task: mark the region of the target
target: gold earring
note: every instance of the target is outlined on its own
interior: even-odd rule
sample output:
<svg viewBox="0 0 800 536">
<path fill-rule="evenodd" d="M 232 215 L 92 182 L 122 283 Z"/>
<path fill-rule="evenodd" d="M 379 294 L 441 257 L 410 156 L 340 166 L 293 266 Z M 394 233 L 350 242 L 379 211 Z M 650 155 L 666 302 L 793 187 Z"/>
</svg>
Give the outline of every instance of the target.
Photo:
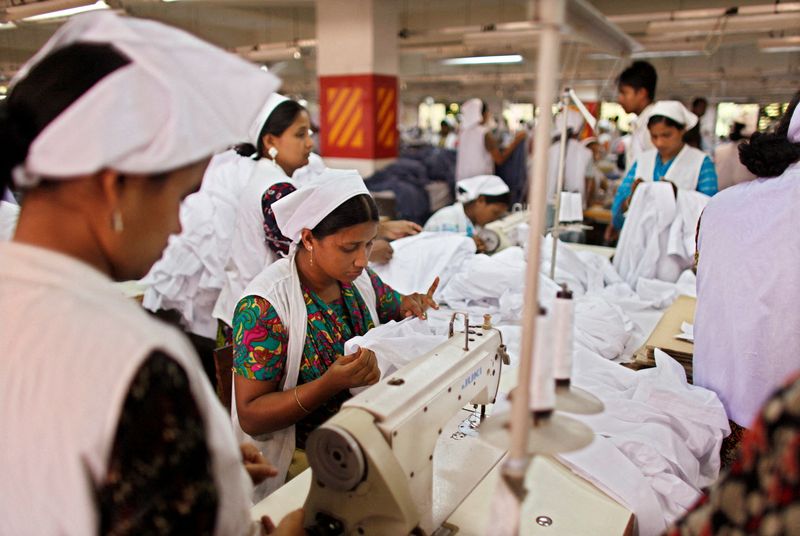
<svg viewBox="0 0 800 536">
<path fill-rule="evenodd" d="M 309 247 L 308 250 L 310 254 L 310 257 L 309 262 L 312 267 L 313 265 L 313 247 Z"/>
<path fill-rule="evenodd" d="M 124 225 L 122 215 L 120 209 L 116 209 L 112 212 L 111 223 L 111 228 L 116 234 L 122 233 L 124 229 Z"/>
</svg>

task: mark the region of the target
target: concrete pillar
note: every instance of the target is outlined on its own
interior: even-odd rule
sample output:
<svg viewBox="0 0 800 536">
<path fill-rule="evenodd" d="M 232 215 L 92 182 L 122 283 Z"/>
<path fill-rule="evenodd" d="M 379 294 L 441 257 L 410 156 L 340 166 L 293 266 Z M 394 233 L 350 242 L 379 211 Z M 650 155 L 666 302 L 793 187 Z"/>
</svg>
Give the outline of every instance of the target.
<svg viewBox="0 0 800 536">
<path fill-rule="evenodd" d="M 398 89 L 397 2 L 393 0 L 317 0 L 317 70 L 319 86 L 321 153 L 329 167 L 358 169 L 362 176 L 367 177 L 396 158 L 398 151 Z"/>
</svg>

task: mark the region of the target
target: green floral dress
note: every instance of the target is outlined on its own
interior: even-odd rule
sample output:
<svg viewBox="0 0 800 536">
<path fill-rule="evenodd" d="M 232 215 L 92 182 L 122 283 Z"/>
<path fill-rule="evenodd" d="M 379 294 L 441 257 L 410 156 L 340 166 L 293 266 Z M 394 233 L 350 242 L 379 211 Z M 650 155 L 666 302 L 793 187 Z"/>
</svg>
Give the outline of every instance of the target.
<svg viewBox="0 0 800 536">
<path fill-rule="evenodd" d="M 298 385 L 320 378 L 343 352 L 345 342 L 355 336 L 363 335 L 375 325 L 367 306 L 355 286 L 351 284 L 341 284 L 341 297 L 332 303 L 326 303 L 315 293 L 303 285 L 302 289 L 308 316 L 307 332 L 298 379 Z M 261 381 L 282 381 L 286 365 L 288 342 L 288 334 L 283 323 L 272 305 L 265 298 L 250 295 L 244 298 L 238 303 L 233 322 L 234 373 L 246 378 Z M 297 448 L 304 448 L 309 433 L 337 412 L 350 395 L 347 391 L 343 391 L 296 424 Z M 384 283 L 375 273 L 368 269 L 369 276 L 377 298 L 376 309 L 381 323 L 400 319 L 401 295 Z"/>
</svg>

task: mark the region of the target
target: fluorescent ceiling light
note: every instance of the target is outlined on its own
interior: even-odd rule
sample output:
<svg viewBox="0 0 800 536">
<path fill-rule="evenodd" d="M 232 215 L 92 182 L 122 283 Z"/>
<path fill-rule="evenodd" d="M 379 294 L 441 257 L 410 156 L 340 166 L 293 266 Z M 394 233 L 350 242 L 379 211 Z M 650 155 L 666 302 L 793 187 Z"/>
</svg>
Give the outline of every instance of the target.
<svg viewBox="0 0 800 536">
<path fill-rule="evenodd" d="M 4 23 L 6 22 L 0 22 L 0 30 L 12 29 L 16 28 L 16 25 L 12 22 Z"/>
<path fill-rule="evenodd" d="M 654 50 L 646 51 L 637 52 L 631 55 L 631 59 L 642 59 L 663 58 L 686 57 L 690 57 L 703 55 L 703 52 L 699 50 L 660 50 L 662 51 Z"/>
<path fill-rule="evenodd" d="M 800 36 L 789 36 L 791 37 L 758 39 L 758 46 L 761 52 L 771 53 L 784 52 L 800 52 Z"/>
<path fill-rule="evenodd" d="M 512 54 L 510 55 L 484 56 L 478 56 L 444 59 L 441 63 L 445 65 L 473 65 L 496 64 L 506 64 L 519 63 L 523 61 L 522 55 L 516 54 Z"/>
<path fill-rule="evenodd" d="M 39 8 L 36 14 L 26 15 L 24 11 L 13 11 L 11 7 L 6 9 L 6 18 L 9 20 L 22 20 L 34 22 L 70 17 L 85 12 L 110 9 L 108 5 L 102 0 L 93 2 L 84 0 L 80 0 L 75 2 L 65 1 L 48 1 L 40 2 L 18 6 L 20 8 L 24 7 Z"/>
</svg>

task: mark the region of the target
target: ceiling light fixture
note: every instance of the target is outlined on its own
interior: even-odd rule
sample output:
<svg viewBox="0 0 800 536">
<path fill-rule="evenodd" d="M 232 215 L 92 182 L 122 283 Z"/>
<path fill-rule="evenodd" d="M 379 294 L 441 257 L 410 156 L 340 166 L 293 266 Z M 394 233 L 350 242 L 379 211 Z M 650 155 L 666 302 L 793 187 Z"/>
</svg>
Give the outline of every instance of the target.
<svg viewBox="0 0 800 536">
<path fill-rule="evenodd" d="M 523 57 L 518 54 L 512 54 L 508 55 L 484 56 L 477 56 L 454 58 L 445 59 L 440 62 L 444 65 L 475 65 L 498 64 L 507 64 L 520 63 L 523 61 Z"/>
<path fill-rule="evenodd" d="M 757 43 L 761 52 L 769 53 L 790 52 L 800 52 L 800 36 L 788 36 L 790 37 L 758 39 Z"/>
<path fill-rule="evenodd" d="M 43 1 L 6 7 L 3 18 L 3 22 L 10 22 L 23 20 L 33 22 L 64 18 L 90 11 L 109 9 L 109 6 L 102 0 L 47 0 Z"/>
</svg>

